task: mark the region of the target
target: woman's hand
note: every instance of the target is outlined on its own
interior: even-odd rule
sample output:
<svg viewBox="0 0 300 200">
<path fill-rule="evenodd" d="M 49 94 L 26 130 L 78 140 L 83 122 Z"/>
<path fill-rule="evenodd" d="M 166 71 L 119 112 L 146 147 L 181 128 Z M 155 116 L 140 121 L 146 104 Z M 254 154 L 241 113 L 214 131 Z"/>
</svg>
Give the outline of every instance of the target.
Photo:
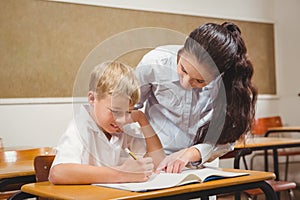
<svg viewBox="0 0 300 200">
<path fill-rule="evenodd" d="M 149 125 L 149 122 L 146 116 L 142 111 L 138 110 L 132 110 L 131 113 L 131 118 L 132 122 L 138 122 L 141 127 Z"/>
<path fill-rule="evenodd" d="M 195 157 L 198 158 L 199 158 L 199 154 L 198 150 L 192 147 L 191 148 L 183 149 L 179 151 L 169 155 L 159 164 L 155 172 L 164 171 L 168 173 L 180 173 L 187 164 L 192 161 L 195 161 Z"/>
</svg>

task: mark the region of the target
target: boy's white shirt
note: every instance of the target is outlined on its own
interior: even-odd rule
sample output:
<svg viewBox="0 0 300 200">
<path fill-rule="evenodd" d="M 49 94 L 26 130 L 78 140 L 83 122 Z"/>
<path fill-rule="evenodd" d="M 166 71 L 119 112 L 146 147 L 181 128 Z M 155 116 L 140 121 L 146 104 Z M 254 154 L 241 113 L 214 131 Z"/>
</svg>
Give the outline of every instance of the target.
<svg viewBox="0 0 300 200">
<path fill-rule="evenodd" d="M 78 114 L 71 122 L 65 132 L 61 137 L 56 148 L 57 152 L 52 166 L 62 163 L 68 163 L 87 164 L 97 166 L 116 166 L 122 164 L 129 156 L 125 149 L 126 147 L 139 156 L 143 156 L 146 152 L 146 144 L 142 133 L 136 123 L 125 126 L 125 133 L 114 133 L 109 141 L 103 132 L 98 127 L 94 120 L 90 117 L 89 113 L 90 105 L 82 105 Z"/>
</svg>

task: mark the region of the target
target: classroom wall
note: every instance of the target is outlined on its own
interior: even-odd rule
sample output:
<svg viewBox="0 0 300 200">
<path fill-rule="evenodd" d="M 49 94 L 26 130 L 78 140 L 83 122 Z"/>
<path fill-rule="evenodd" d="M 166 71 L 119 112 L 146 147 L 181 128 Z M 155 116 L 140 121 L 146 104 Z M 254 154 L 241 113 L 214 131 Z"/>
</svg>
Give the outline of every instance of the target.
<svg viewBox="0 0 300 200">
<path fill-rule="evenodd" d="M 4 8 L 0 16 L 0 23 L 4 28 L 0 30 L 0 38 L 4 47 L 0 54 L 2 69 L 0 75 L 0 85 L 6 84 L 11 87 L 0 87 L 0 98 L 29 98 L 70 97 L 76 82 L 84 69 L 86 76 L 83 80 L 88 80 L 88 75 L 93 66 L 105 60 L 117 59 L 131 66 L 135 67 L 143 55 L 152 48 L 160 45 L 173 44 L 183 44 L 187 34 L 200 24 L 209 22 L 222 23 L 229 19 L 194 15 L 153 12 L 141 10 L 125 9 L 88 5 L 47 1 L 26 0 L 26 1 L 11 0 L 9 1 L 0 1 L 0 7 Z M 258 22 L 230 19 L 239 26 L 248 49 L 248 55 L 252 62 L 255 71 L 253 79 L 259 89 L 259 94 L 276 94 L 274 46 L 274 27 L 273 23 Z M 82 90 L 77 90 L 78 95 L 86 96 L 88 82 L 81 84 Z M 92 59 L 90 54 L 94 55 Z"/>
<path fill-rule="evenodd" d="M 260 95 L 257 107 L 257 117 L 264 116 L 280 113 L 283 116 L 284 122 L 289 125 L 295 125 L 300 124 L 300 119 L 299 112 L 295 111 L 300 108 L 299 104 L 300 98 L 296 96 L 299 91 L 299 80 L 296 76 L 300 73 L 297 67 L 297 52 L 299 52 L 299 41 L 297 34 L 300 30 L 293 24 L 297 24 L 296 20 L 300 18 L 298 13 L 299 3 L 297 0 L 288 0 L 288 3 L 270 0 L 266 1 L 254 0 L 241 1 L 237 0 L 233 0 L 224 2 L 215 0 L 208 3 L 204 0 L 177 1 L 175 2 L 170 0 L 163 3 L 157 0 L 146 0 L 141 3 L 137 0 L 126 1 L 126 5 L 124 5 L 125 1 L 119 1 L 115 0 L 107 1 L 84 1 L 90 3 L 95 3 L 113 7 L 124 7 L 145 10 L 158 11 L 214 17 L 261 22 L 274 22 L 275 26 L 275 55 L 277 79 L 278 95 Z M 0 99 L 0 137 L 4 138 L 4 142 L 6 146 L 25 145 L 55 145 L 60 135 L 63 131 L 72 117 L 72 107 L 70 98 L 35 98 L 33 99 Z"/>
<path fill-rule="evenodd" d="M 300 16 L 300 1 L 296 0 L 289 0 L 285 2 L 279 0 L 275 0 L 274 8 L 275 18 L 275 53 L 276 61 L 277 86 L 279 99 L 278 104 L 279 112 L 282 116 L 286 124 L 293 125 L 300 125 L 300 96 L 297 95 L 300 93 L 300 80 L 299 76 L 300 72 L 299 62 L 300 42 L 299 34 L 300 30 L 299 22 Z"/>
<path fill-rule="evenodd" d="M 300 125 L 300 96 L 297 95 L 300 93 L 300 81 L 299 77 L 300 71 L 299 63 L 300 41 L 299 35 L 300 29 L 299 23 L 300 15 L 300 1 L 296 0 L 280 1 L 282 0 L 275 0 L 274 6 L 275 34 L 276 63 L 277 85 L 277 90 L 279 98 L 278 103 L 278 112 L 283 118 L 285 124 L 292 125 Z M 299 163 L 294 164 L 290 164 L 289 171 L 289 180 L 293 180 L 298 183 L 300 182 Z M 299 157 L 293 158 L 292 159 L 299 162 Z M 300 198 L 298 195 L 296 199 Z"/>
</svg>

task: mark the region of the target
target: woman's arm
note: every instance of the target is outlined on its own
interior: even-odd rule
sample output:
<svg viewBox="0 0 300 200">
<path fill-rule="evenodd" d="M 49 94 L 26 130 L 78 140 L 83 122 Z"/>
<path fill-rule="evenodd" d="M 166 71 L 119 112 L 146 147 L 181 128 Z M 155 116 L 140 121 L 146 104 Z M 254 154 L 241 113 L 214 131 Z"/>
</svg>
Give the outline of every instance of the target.
<svg viewBox="0 0 300 200">
<path fill-rule="evenodd" d="M 164 159 L 157 168 L 157 172 L 162 170 L 171 173 L 180 173 L 185 166 L 189 163 L 193 163 L 198 166 L 201 166 L 207 162 L 210 162 L 219 157 L 230 151 L 234 149 L 234 143 L 229 143 L 222 145 L 216 145 L 208 144 L 202 143 L 204 144 L 198 144 L 171 154 Z"/>
<path fill-rule="evenodd" d="M 146 144 L 147 155 L 151 157 L 153 160 L 153 161 L 155 168 L 156 168 L 161 161 L 165 158 L 165 154 L 161 143 L 157 135 L 150 124 L 147 118 L 143 112 L 138 110 L 135 110 L 131 112 L 132 119 L 134 122 L 138 122 L 140 126 L 144 136 Z"/>
</svg>

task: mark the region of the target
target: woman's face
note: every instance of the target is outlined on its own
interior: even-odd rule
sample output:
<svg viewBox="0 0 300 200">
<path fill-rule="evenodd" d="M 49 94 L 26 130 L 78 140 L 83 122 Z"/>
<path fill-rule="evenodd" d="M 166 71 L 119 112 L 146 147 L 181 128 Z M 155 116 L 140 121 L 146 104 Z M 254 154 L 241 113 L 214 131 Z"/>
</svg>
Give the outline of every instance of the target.
<svg viewBox="0 0 300 200">
<path fill-rule="evenodd" d="M 207 85 L 211 80 L 211 75 L 204 70 L 204 66 L 198 63 L 196 59 L 192 56 L 185 52 L 180 53 L 182 54 L 178 54 L 178 58 L 177 71 L 179 75 L 180 79 L 180 83 L 182 87 L 186 89 L 197 88 L 201 88 Z"/>
</svg>

